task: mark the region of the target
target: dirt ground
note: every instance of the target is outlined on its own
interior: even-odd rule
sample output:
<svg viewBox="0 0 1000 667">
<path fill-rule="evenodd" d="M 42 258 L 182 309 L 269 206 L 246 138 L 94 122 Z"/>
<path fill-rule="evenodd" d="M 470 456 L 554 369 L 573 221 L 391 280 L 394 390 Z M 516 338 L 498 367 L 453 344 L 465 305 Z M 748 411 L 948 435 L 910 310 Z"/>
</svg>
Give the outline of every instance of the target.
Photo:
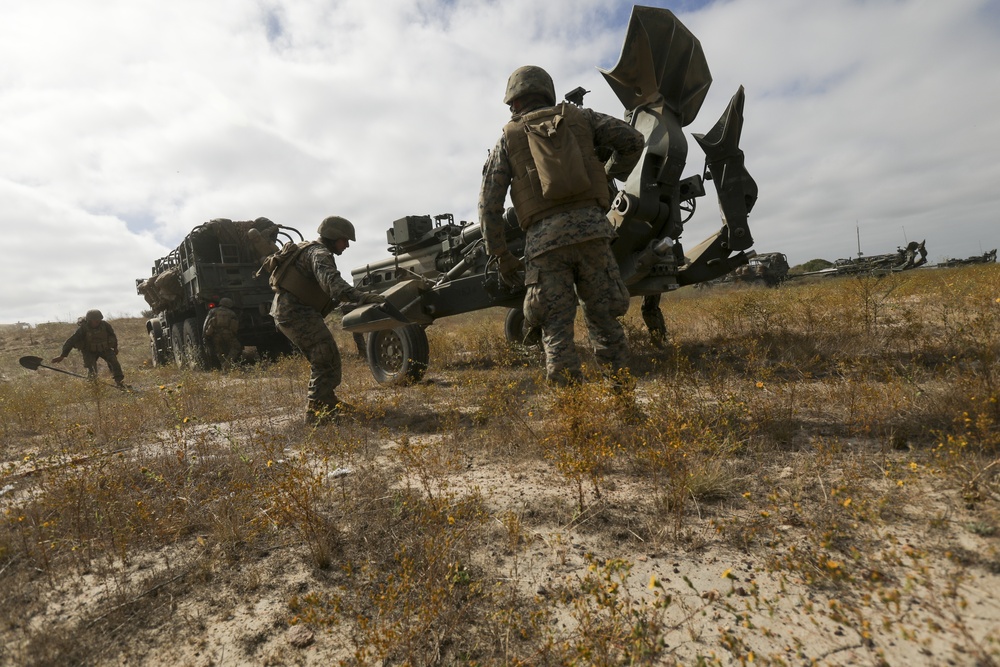
<svg viewBox="0 0 1000 667">
<path fill-rule="evenodd" d="M 952 490 L 923 477 L 907 482 L 908 496 L 893 509 L 891 520 L 869 527 L 867 545 L 881 554 L 866 556 L 883 564 L 882 576 L 897 579 L 891 588 L 838 586 L 835 577 L 817 585 L 806 567 L 775 567 L 775 559 L 812 540 L 813 525 L 772 520 L 777 538 L 738 545 L 739 525 L 749 532 L 767 511 L 738 494 L 721 502 L 693 502 L 677 527 L 670 511 L 651 511 L 650 487 L 627 475 L 612 475 L 602 484 L 600 497 L 586 487 L 586 509 L 576 511 L 574 488 L 553 462 L 531 459 L 496 460 L 470 445 L 458 465 L 432 480 L 436 492 L 480 494 L 497 534 L 474 553 L 480 570 L 513 586 L 528 599 L 551 602 L 559 611 L 555 622 L 569 632 L 582 621 L 571 605 L 555 605 L 558 591 L 576 588 L 603 564 L 617 558 L 630 564 L 623 594 L 637 606 L 667 594 L 672 601 L 663 614 L 665 650 L 656 664 L 993 665 L 1000 653 L 1000 560 L 995 532 L 969 530 L 982 519 Z M 115 636 L 100 655 L 87 656 L 87 664 L 196 665 L 327 665 L 350 659 L 354 652 L 347 629 L 298 622 L 288 602 L 315 590 L 333 589 L 348 583 L 337 567 L 316 568 L 302 540 L 292 539 L 233 555 L 207 536 L 193 535 L 167 548 L 133 554 L 115 586 L 105 575 L 85 571 L 54 581 L 39 576 L 32 588 L 2 602 L 13 619 L 20 604 L 28 613 L 0 629 L 0 660 L 13 665 L 24 655 L 33 664 L 49 664 L 82 634 L 97 631 Z M 351 398 L 362 403 L 393 399 L 393 410 L 375 423 L 349 423 L 339 431 L 366 431 L 373 445 L 366 458 L 368 465 L 392 467 L 401 443 L 433 446 L 448 436 L 428 414 L 456 411 L 454 387 L 467 381 L 459 364 L 430 371 L 420 387 L 390 389 L 356 379 L 366 372 L 361 360 L 349 359 L 348 382 L 355 378 Z M 793 488 L 823 499 L 839 469 L 811 478 L 822 434 L 800 430 L 782 451 L 748 471 L 744 460 L 734 459 L 720 472 L 734 479 L 753 473 L 753 493 Z M 5 511 L 25 501 L 27 474 L 38 463 L 19 459 L 8 450 L 2 484 Z M 281 409 L 258 417 L 293 443 L 305 433 L 297 409 Z M 878 442 L 857 437 L 838 442 L 844 459 L 833 462 L 834 469 L 881 447 Z M 236 420 L 201 424 L 223 442 L 236 442 L 254 427 Z M 650 376 L 638 379 L 637 404 L 648 409 L 665 390 L 662 377 Z M 330 469 L 326 484 L 347 493 L 359 475 L 346 465 Z M 541 391 L 533 397 L 532 426 L 542 430 L 555 395 Z M 502 516 L 518 516 L 522 534 L 516 549 L 503 549 Z M 889 463 L 903 469 L 915 460 L 908 447 L 886 453 Z M 145 455 L 174 441 L 170 435 L 154 434 L 143 445 Z M 313 444 L 290 444 L 288 457 L 310 452 Z M 402 473 L 395 484 L 419 486 L 414 473 Z M 31 381 L 5 367 L 6 383 Z M 140 371 L 129 379 L 147 385 Z M 120 627 L 109 626 L 109 619 L 122 617 Z M 519 371 L 534 379 L 538 369 Z M 141 609 L 141 620 L 125 612 Z M 21 352 L 8 345 L 5 356 Z"/>
</svg>

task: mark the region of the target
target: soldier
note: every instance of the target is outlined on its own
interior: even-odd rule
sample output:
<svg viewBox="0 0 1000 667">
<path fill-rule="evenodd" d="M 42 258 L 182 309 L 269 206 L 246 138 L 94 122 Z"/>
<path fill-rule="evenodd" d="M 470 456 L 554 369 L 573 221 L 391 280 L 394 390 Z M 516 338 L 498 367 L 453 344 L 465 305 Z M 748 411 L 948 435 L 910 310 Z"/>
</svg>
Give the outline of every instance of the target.
<svg viewBox="0 0 1000 667">
<path fill-rule="evenodd" d="M 52 359 L 51 363 L 61 363 L 74 348 L 80 349 L 89 378 L 96 379 L 97 374 L 97 359 L 105 359 L 117 387 L 125 389 L 123 372 L 117 357 L 118 343 L 116 335 L 111 325 L 105 321 L 100 310 L 88 310 L 83 320 L 78 320 L 78 329 L 64 344 L 60 355 Z"/>
<path fill-rule="evenodd" d="M 553 79 L 540 67 L 526 66 L 516 69 L 509 78 L 504 101 L 513 113 L 485 166 L 478 210 L 489 254 L 497 258 L 501 275 L 507 284 L 517 284 L 522 267 L 527 290 L 523 308 L 527 325 L 541 327 L 546 359 L 546 377 L 555 384 L 573 383 L 581 379 L 580 362 L 574 346 L 574 320 L 579 296 L 596 358 L 614 375 L 627 366 L 628 351 L 623 328 L 617 319 L 628 311 L 629 295 L 609 246 L 616 233 L 605 215 L 610 205 L 607 177 L 624 178 L 635 168 L 644 147 L 644 136 L 624 121 L 565 102 L 557 107 Z M 505 241 L 502 214 L 508 187 L 519 223 L 526 235 L 524 262 L 510 254 Z M 603 165 L 595 151 L 607 150 L 612 157 Z"/>
<path fill-rule="evenodd" d="M 224 368 L 228 368 L 238 363 L 242 352 L 242 345 L 238 338 L 239 326 L 239 317 L 232 309 L 234 305 L 232 299 L 225 297 L 219 300 L 218 306 L 211 309 L 206 317 L 203 327 L 203 338 L 207 343 L 214 355 L 219 358 Z"/>
<path fill-rule="evenodd" d="M 650 341 L 654 347 L 661 348 L 664 346 L 667 340 L 667 331 L 664 317 L 660 306 L 661 294 L 648 295 L 643 298 L 641 309 L 641 315 L 644 322 L 650 335 Z"/>
<path fill-rule="evenodd" d="M 341 255 L 356 238 L 353 223 L 341 217 L 329 216 L 318 227 L 318 240 L 287 245 L 265 261 L 264 267 L 272 272 L 270 283 L 276 293 L 270 310 L 278 329 L 301 350 L 311 364 L 311 375 L 307 397 L 306 424 L 321 424 L 339 415 L 341 403 L 334 392 L 341 382 L 341 359 L 337 345 L 323 318 L 342 301 L 364 304 L 385 302 L 385 297 L 378 294 L 361 292 L 345 281 L 337 269 L 333 255 Z"/>
</svg>

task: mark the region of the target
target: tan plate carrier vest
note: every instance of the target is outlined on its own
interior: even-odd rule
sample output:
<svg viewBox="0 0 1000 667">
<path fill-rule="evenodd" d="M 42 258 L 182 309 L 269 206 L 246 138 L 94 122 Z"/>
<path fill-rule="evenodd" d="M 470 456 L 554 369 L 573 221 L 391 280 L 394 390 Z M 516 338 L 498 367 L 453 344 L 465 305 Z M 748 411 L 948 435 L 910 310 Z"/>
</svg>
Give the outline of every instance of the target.
<svg viewBox="0 0 1000 667">
<path fill-rule="evenodd" d="M 554 214 L 589 206 L 597 206 L 607 211 L 610 205 L 607 175 L 603 164 L 597 159 L 593 139 L 593 131 L 580 109 L 568 102 L 555 107 L 549 107 L 515 117 L 503 129 L 513 174 L 511 186 L 511 197 L 521 228 L 526 230 L 537 221 Z M 578 194 L 558 199 L 547 199 L 542 194 L 542 185 L 529 144 L 527 125 L 535 125 L 554 120 L 558 115 L 572 132 L 580 149 L 586 174 L 589 178 L 589 185 L 584 185 Z"/>
<path fill-rule="evenodd" d="M 102 352 L 113 348 L 112 343 L 111 336 L 108 325 L 102 321 L 98 327 L 91 327 L 88 322 L 83 325 L 85 330 L 85 350 L 92 352 Z"/>
<path fill-rule="evenodd" d="M 323 245 L 318 241 L 305 241 L 296 244 L 288 243 L 278 252 L 265 259 L 262 268 L 271 272 L 269 283 L 273 291 L 278 292 L 279 288 L 292 294 L 304 304 L 312 307 L 319 311 L 324 316 L 332 310 L 336 304 L 314 279 L 304 274 L 297 266 L 297 260 L 303 251 L 313 245 Z"/>
</svg>

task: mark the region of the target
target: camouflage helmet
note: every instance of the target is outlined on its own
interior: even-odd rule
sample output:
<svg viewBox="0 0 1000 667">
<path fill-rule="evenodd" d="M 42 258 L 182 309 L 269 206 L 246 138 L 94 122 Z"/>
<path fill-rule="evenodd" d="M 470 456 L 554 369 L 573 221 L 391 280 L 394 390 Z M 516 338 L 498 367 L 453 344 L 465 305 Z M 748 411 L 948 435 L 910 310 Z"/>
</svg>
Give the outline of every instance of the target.
<svg viewBox="0 0 1000 667">
<path fill-rule="evenodd" d="M 96 309 L 91 309 L 86 312 L 85 319 L 89 321 L 99 321 L 105 319 L 101 311 Z"/>
<path fill-rule="evenodd" d="M 509 77 L 503 103 L 509 105 L 517 98 L 529 94 L 537 94 L 545 98 L 550 105 L 555 104 L 556 96 L 553 82 L 551 77 L 542 67 L 528 65 L 517 68 Z"/>
<path fill-rule="evenodd" d="M 345 218 L 338 216 L 329 216 L 322 221 L 318 229 L 319 236 L 324 239 L 335 241 L 341 239 L 346 239 L 353 242 L 356 241 L 354 225 Z"/>
<path fill-rule="evenodd" d="M 228 297 L 223 297 L 219 302 L 219 306 L 227 308 L 234 308 L 234 303 L 232 299 Z"/>
</svg>

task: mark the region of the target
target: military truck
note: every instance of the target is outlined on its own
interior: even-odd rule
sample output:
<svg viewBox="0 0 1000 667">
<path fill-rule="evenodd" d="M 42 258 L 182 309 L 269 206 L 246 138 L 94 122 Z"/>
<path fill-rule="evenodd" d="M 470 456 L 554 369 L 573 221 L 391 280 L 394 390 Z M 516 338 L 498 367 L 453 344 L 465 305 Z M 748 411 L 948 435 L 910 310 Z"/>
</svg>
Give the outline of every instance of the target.
<svg viewBox="0 0 1000 667">
<path fill-rule="evenodd" d="M 147 302 L 153 314 L 146 323 L 152 365 L 159 366 L 171 363 L 194 368 L 213 368 L 219 366 L 219 359 L 202 339 L 202 328 L 207 313 L 225 297 L 231 298 L 240 323 L 238 337 L 243 346 L 255 347 L 259 357 L 271 358 L 292 352 L 292 346 L 286 337 L 277 330 L 268 312 L 273 295 L 266 275 L 256 275 L 261 263 L 247 232 L 254 229 L 271 242 L 301 241 L 303 237 L 296 229 L 280 225 L 262 217 L 252 221 L 235 221 L 228 219 L 213 219 L 194 228 L 172 252 L 154 262 L 150 277 L 136 279 L 137 291 Z"/>
<path fill-rule="evenodd" d="M 789 266 L 786 255 L 780 252 L 768 252 L 766 253 L 759 253 L 749 258 L 748 264 L 739 266 L 728 274 L 714 280 L 697 284 L 696 287 L 708 287 L 724 284 L 761 284 L 774 288 L 789 279 Z"/>
</svg>

